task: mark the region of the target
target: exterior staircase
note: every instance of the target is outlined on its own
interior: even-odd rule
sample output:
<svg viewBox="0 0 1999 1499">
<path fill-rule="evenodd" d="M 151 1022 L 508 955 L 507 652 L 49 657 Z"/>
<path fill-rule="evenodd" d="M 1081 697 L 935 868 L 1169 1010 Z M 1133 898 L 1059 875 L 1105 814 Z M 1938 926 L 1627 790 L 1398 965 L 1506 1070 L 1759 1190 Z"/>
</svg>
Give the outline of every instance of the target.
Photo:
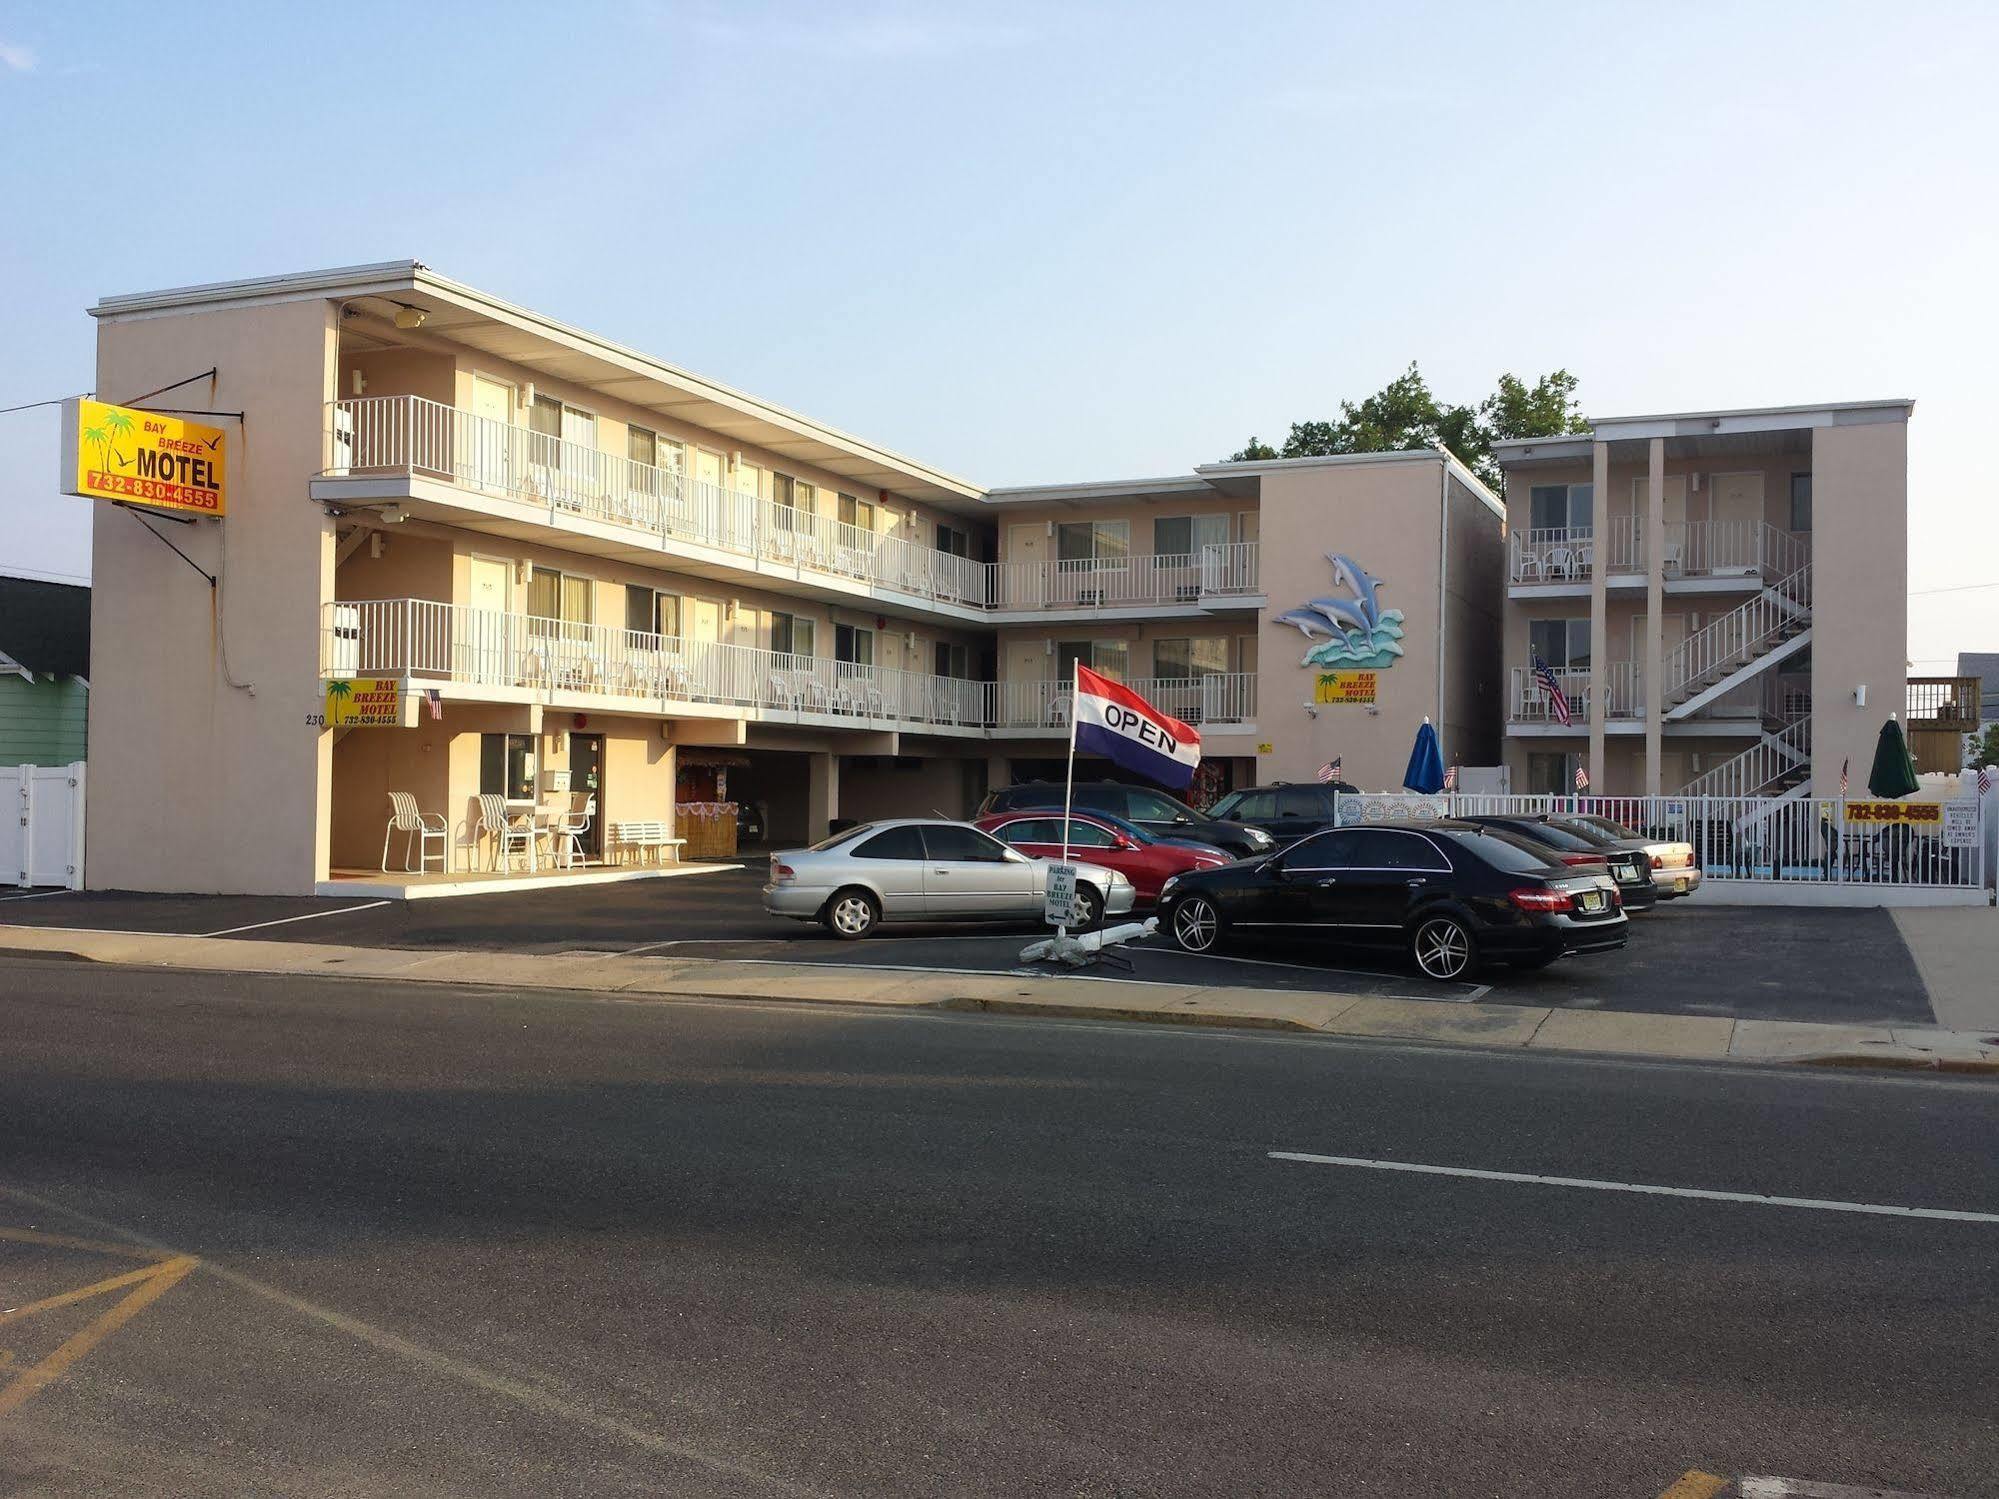
<svg viewBox="0 0 1999 1499">
<path fill-rule="evenodd" d="M 1687 797 L 1773 797 L 1787 802 L 1803 796 L 1808 789 L 1810 773 L 1811 720 L 1808 715 L 1793 720 L 1774 732 L 1763 728 L 1755 744 L 1690 781 L 1678 794 Z"/>
<path fill-rule="evenodd" d="M 1664 663 L 1664 717 L 1669 720 L 1684 719 L 1761 673 L 1809 647 L 1811 635 L 1811 565 L 1807 563 L 1762 588 L 1756 596 L 1688 636 L 1673 649 Z"/>
</svg>

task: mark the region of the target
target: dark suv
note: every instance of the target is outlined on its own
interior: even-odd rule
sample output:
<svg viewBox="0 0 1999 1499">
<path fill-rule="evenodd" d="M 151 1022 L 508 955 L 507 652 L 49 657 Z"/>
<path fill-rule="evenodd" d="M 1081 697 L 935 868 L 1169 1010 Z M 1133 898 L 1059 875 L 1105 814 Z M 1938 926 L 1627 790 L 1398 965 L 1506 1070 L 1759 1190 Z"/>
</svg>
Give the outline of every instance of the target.
<svg viewBox="0 0 1999 1499">
<path fill-rule="evenodd" d="M 1074 788 L 1075 810 L 1107 813 L 1130 821 L 1155 837 L 1208 844 L 1241 859 L 1270 852 L 1276 846 L 1270 836 L 1259 829 L 1206 817 L 1179 801 L 1152 788 L 1105 781 L 1077 782 Z M 983 800 L 976 815 L 982 817 L 1026 809 L 1061 808 L 1065 788 L 1062 782 L 1027 782 L 993 790 Z"/>
<path fill-rule="evenodd" d="M 1344 782 L 1296 784 L 1281 783 L 1238 790 L 1227 795 L 1211 809 L 1211 816 L 1218 820 L 1261 830 L 1270 836 L 1277 846 L 1286 846 L 1306 836 L 1336 826 L 1336 794 L 1359 795 L 1358 788 Z"/>
</svg>

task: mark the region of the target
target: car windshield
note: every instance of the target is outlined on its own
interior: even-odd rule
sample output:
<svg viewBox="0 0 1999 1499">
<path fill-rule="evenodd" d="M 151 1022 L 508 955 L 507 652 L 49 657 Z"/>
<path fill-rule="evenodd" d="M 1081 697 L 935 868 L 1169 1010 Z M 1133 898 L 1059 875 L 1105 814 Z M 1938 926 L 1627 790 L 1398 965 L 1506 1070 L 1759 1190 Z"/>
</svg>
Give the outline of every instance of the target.
<svg viewBox="0 0 1999 1499">
<path fill-rule="evenodd" d="M 1460 847 L 1469 850 L 1501 872 L 1523 874 L 1548 874 L 1564 868 L 1544 850 L 1501 829 L 1486 826 L 1477 833 L 1447 835 Z"/>
<path fill-rule="evenodd" d="M 1578 817 L 1554 819 L 1555 825 L 1574 832 L 1586 839 L 1600 840 L 1604 839 L 1621 840 L 1633 838 L 1637 835 L 1599 819 Z"/>
<path fill-rule="evenodd" d="M 1532 842 L 1542 843 L 1565 851 L 1594 853 L 1600 851 L 1601 835 L 1587 836 L 1578 831 L 1548 822 L 1529 822 L 1522 824 L 1487 824 Z"/>
</svg>

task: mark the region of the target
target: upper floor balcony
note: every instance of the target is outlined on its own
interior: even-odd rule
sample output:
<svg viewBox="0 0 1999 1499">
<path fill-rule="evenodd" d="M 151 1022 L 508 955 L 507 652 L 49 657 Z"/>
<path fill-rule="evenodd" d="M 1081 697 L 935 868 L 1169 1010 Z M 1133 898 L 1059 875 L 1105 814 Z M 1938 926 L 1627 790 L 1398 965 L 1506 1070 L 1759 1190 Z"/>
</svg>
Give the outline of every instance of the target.
<svg viewBox="0 0 1999 1499">
<path fill-rule="evenodd" d="M 1254 607 L 1260 601 L 1255 543 L 1206 546 L 1197 554 L 997 564 L 961 556 L 692 476 L 676 466 L 650 464 L 412 395 L 336 400 L 331 407 L 331 466 L 313 485 L 314 497 L 335 502 L 403 502 L 410 512 L 518 538 L 554 527 L 568 549 L 626 559 L 655 555 L 684 570 L 714 576 L 752 575 L 770 586 L 835 601 L 860 598 L 911 613 L 981 623 L 1069 616 L 1083 618 L 1120 610 L 1195 614 L 1214 609 Z"/>
<path fill-rule="evenodd" d="M 1643 694 L 1643 675 L 1637 662 L 1604 663 L 1600 693 L 1588 665 L 1557 668 L 1553 673 L 1562 695 L 1561 703 L 1529 666 L 1511 667 L 1508 719 L 1511 727 L 1527 726 L 1529 732 L 1586 733 L 1592 720 L 1600 714 L 1607 726 L 1615 722 L 1642 723 L 1646 706 Z M 1561 709 L 1566 704 L 1568 720 L 1564 723 Z"/>
<path fill-rule="evenodd" d="M 1606 589 L 1643 589 L 1651 571 L 1643 517 L 1616 514 L 1593 526 L 1542 528 L 1512 532 L 1509 538 L 1509 582 L 1515 597 L 1588 593 L 1597 568 L 1604 568 Z M 1808 540 L 1759 520 L 1670 521 L 1663 526 L 1660 574 L 1664 586 L 1671 591 L 1724 591 L 1753 586 L 1794 573 L 1811 559 Z"/>
<path fill-rule="evenodd" d="M 416 692 L 435 688 L 447 697 L 675 717 L 740 717 L 824 727 L 976 734 L 1067 733 L 1072 708 L 1068 683 L 1056 681 L 991 682 L 938 676 L 822 657 L 411 598 L 327 603 L 322 620 L 321 671 L 325 678 L 399 677 Z M 1136 680 L 1127 684 L 1165 712 L 1197 726 L 1244 729 L 1254 724 L 1255 678 L 1250 672 Z"/>
</svg>

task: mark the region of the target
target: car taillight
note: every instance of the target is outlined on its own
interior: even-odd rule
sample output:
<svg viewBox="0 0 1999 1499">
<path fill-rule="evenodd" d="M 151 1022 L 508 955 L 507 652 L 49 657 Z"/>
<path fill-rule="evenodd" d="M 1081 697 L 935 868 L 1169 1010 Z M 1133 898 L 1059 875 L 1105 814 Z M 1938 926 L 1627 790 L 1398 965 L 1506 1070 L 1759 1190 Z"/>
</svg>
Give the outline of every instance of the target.
<svg viewBox="0 0 1999 1499">
<path fill-rule="evenodd" d="M 1525 911 L 1544 912 L 1559 912 L 1573 909 L 1573 901 L 1570 893 L 1564 890 L 1545 887 L 1523 887 L 1509 892 L 1509 899 L 1515 906 Z"/>
<path fill-rule="evenodd" d="M 1603 862 L 1600 856 L 1592 853 L 1569 853 L 1561 855 L 1561 862 L 1566 865 L 1571 866 L 1591 865 Z"/>
<path fill-rule="evenodd" d="M 1664 857 L 1656 854 L 1651 857 L 1651 867 L 1655 870 L 1659 870 L 1665 867 Z"/>
<path fill-rule="evenodd" d="M 771 875 L 772 883 L 777 884 L 789 883 L 795 879 L 795 870 L 790 866 L 773 859 L 771 865 Z"/>
</svg>

